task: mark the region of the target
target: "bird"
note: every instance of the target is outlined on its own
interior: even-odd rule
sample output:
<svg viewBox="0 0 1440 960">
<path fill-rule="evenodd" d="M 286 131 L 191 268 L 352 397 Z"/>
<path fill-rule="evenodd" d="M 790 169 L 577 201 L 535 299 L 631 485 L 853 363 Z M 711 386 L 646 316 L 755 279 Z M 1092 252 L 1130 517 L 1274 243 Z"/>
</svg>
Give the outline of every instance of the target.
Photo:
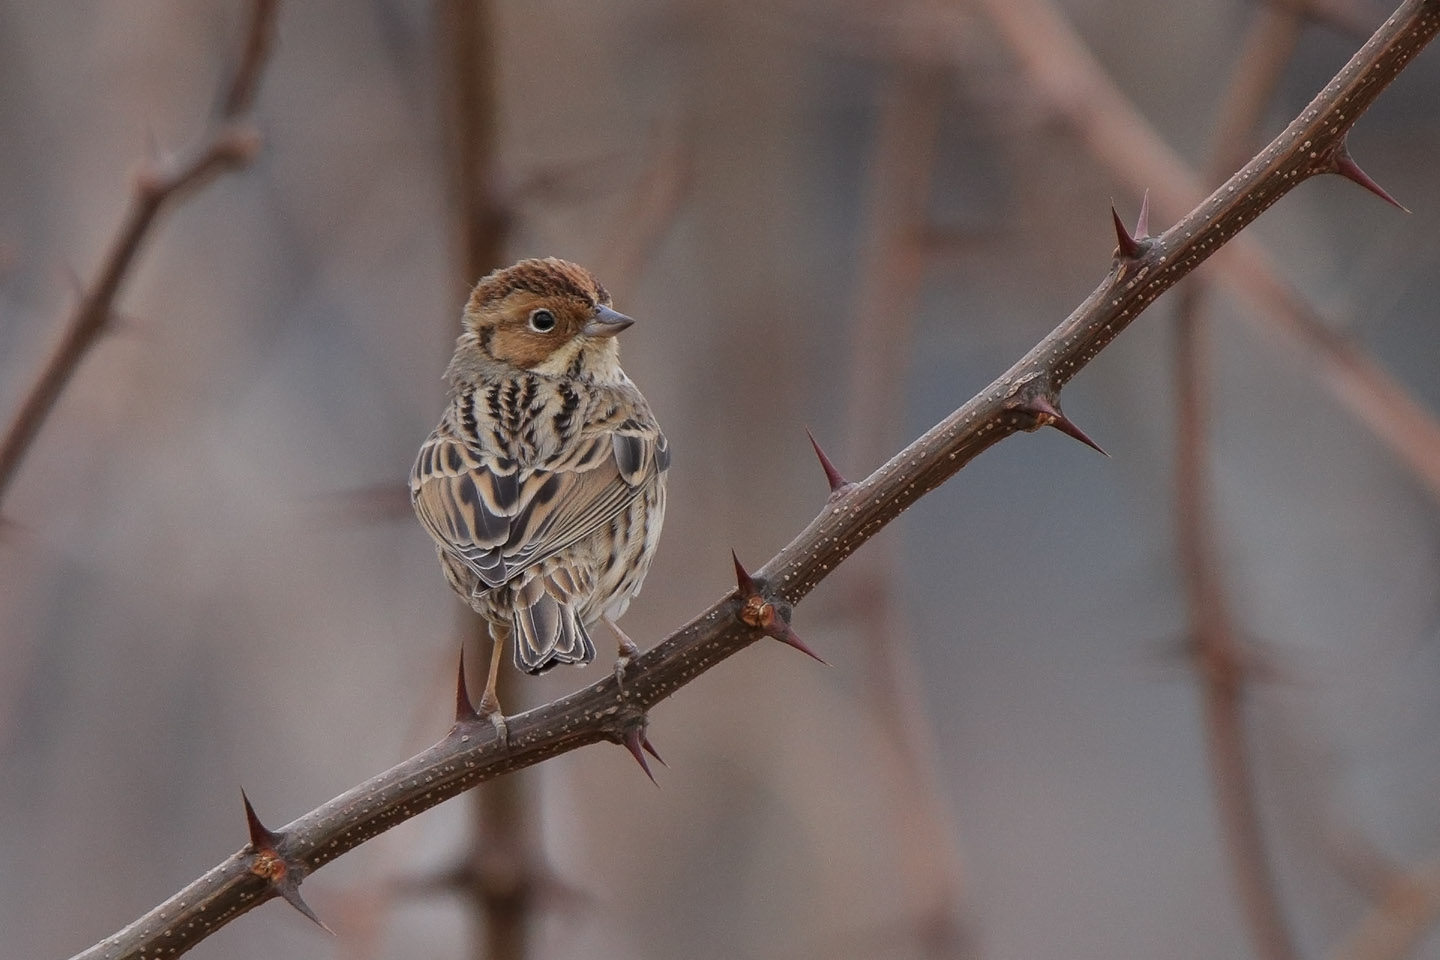
<svg viewBox="0 0 1440 960">
<path fill-rule="evenodd" d="M 537 675 L 561 663 L 584 665 L 596 657 L 590 629 L 602 620 L 617 637 L 616 680 L 639 650 L 616 623 L 640 590 L 654 556 L 665 514 L 669 445 L 646 399 L 620 366 L 617 336 L 635 321 L 613 309 L 610 295 L 590 270 L 562 259 L 527 259 L 490 273 L 476 284 L 466 303 L 455 351 L 447 369 L 448 401 L 438 425 L 420 448 L 409 481 L 412 506 L 435 545 L 444 574 L 452 589 L 486 621 L 492 642 L 488 679 L 476 712 L 491 719 L 503 741 L 507 737 L 496 688 L 503 650 L 509 643 L 517 669 Z"/>
</svg>

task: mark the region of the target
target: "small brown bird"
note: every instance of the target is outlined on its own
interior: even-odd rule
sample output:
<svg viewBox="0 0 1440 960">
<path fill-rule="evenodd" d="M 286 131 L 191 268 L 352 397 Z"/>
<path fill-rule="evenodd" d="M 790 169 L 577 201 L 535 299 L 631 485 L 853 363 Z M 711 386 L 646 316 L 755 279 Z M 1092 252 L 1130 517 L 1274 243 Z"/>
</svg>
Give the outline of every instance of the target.
<svg viewBox="0 0 1440 960">
<path fill-rule="evenodd" d="M 412 506 L 434 540 L 448 582 L 490 625 L 492 653 L 486 688 L 479 707 L 505 733 L 495 689 L 501 653 L 510 639 L 517 668 L 536 675 L 559 663 L 588 664 L 597 652 L 587 629 L 603 619 L 617 635 L 621 659 L 617 674 L 637 649 L 614 624 L 640 589 L 652 561 L 664 517 L 668 444 L 643 396 L 620 366 L 616 335 L 634 322 L 611 309 L 611 297 L 592 274 L 574 263 L 553 259 L 526 260 L 488 275 L 476 285 L 465 308 L 461 334 L 446 374 L 450 399 L 440 423 L 420 449 L 410 480 Z"/>
</svg>

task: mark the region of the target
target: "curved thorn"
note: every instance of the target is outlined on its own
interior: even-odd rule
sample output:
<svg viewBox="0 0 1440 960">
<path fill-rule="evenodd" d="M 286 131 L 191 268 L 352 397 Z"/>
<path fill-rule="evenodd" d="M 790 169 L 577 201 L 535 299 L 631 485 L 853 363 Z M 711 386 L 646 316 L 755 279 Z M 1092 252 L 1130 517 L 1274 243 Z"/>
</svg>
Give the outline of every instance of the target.
<svg viewBox="0 0 1440 960">
<path fill-rule="evenodd" d="M 766 631 L 769 636 L 805 654 L 825 666 L 831 665 L 816 653 L 796 635 L 787 622 L 777 616 L 774 625 Z"/>
<path fill-rule="evenodd" d="M 1141 247 L 1137 240 L 1128 231 L 1112 203 L 1111 212 L 1117 239 L 1117 251 L 1119 256 L 1126 259 L 1135 259 L 1141 254 Z"/>
<path fill-rule="evenodd" d="M 455 724 L 460 724 L 477 721 L 480 717 L 469 695 L 466 679 L 464 649 L 462 644 L 459 657 L 456 697 Z"/>
<path fill-rule="evenodd" d="M 754 580 L 738 559 L 738 556 L 732 547 L 732 557 L 736 575 L 738 593 L 743 597 L 758 596 L 759 590 Z"/>
<path fill-rule="evenodd" d="M 832 497 L 855 485 L 846 479 L 838 470 L 819 445 L 809 428 L 807 426 L 806 431 L 816 455 L 819 460 L 826 477 Z"/>
<path fill-rule="evenodd" d="M 1149 215 L 1148 206 L 1148 201 L 1149 191 L 1147 187 L 1143 195 L 1141 207 L 1138 215 L 1134 235 L 1137 240 L 1148 238 L 1150 234 L 1148 220 Z"/>
<path fill-rule="evenodd" d="M 651 771 L 645 758 L 644 743 L 645 738 L 641 727 L 637 725 L 627 729 L 624 735 L 624 744 L 641 767 L 649 779 L 658 787 L 658 782 Z"/>
<path fill-rule="evenodd" d="M 334 931 L 320 919 L 304 900 L 300 894 L 298 882 L 288 877 L 276 885 L 276 890 L 284 900 L 300 913 L 331 935 L 335 935 Z"/>
<path fill-rule="evenodd" d="M 1359 167 L 1349 152 L 1347 143 L 1342 141 L 1334 160 L 1335 168 L 1333 172 L 1357 184 L 1403 212 L 1410 213 L 1408 209 L 1400 203 Z"/>
<path fill-rule="evenodd" d="M 641 742 L 641 747 L 662 765 L 668 768 L 668 763 L 666 763 L 653 745 L 649 740 L 647 736 L 642 735 Z"/>
<path fill-rule="evenodd" d="M 1109 454 L 1062 413 L 1060 409 L 1045 396 L 1037 394 L 1029 400 L 1026 409 L 1040 418 L 1044 423 L 1085 444 L 1108 458 Z"/>
<path fill-rule="evenodd" d="M 263 825 L 255 811 L 245 792 L 242 787 L 242 799 L 246 815 L 250 844 L 256 851 L 265 850 L 274 851 L 281 836 Z"/>
</svg>

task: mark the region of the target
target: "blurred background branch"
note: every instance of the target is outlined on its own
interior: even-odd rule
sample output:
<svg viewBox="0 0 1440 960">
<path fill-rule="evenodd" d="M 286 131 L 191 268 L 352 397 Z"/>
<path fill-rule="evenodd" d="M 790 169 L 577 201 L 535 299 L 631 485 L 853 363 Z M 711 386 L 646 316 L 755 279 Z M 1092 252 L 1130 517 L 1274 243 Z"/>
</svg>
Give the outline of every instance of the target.
<svg viewBox="0 0 1440 960">
<path fill-rule="evenodd" d="M 1245 650 L 1230 607 L 1211 509 L 1208 385 L 1213 381 L 1206 364 L 1205 287 L 1193 278 L 1180 289 L 1176 313 L 1175 509 L 1178 559 L 1187 596 L 1188 640 L 1202 697 L 1210 775 L 1231 868 L 1232 883 L 1257 956 L 1268 960 L 1295 960 L 1297 954 L 1266 847 L 1245 718 L 1246 691 L 1254 681 L 1253 655 Z M 1214 122 L 1206 180 L 1219 180 L 1253 149 L 1258 125 L 1292 55 L 1303 23 L 1300 12 L 1274 3 L 1258 8 L 1234 66 Z"/>
<path fill-rule="evenodd" d="M 217 122 L 185 163 L 165 162 L 151 152 L 135 179 L 128 211 L 109 246 L 93 281 L 77 292 L 78 301 L 58 341 L 0 437 L 0 503 L 3 499 L 24 457 L 83 359 L 111 323 L 118 298 L 160 215 L 219 173 L 246 165 L 259 149 L 259 136 L 245 121 L 256 95 L 273 34 L 278 0 L 252 0 L 241 52 L 225 94 Z"/>
</svg>

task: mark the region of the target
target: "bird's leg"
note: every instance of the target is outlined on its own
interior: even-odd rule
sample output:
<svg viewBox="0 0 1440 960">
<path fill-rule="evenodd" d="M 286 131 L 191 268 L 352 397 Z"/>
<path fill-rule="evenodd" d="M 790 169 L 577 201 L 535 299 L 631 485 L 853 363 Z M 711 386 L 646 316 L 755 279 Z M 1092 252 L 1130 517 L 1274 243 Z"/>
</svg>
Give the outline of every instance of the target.
<svg viewBox="0 0 1440 960">
<path fill-rule="evenodd" d="M 619 691 L 623 694 L 624 674 L 630 663 L 639 653 L 639 648 L 634 642 L 609 616 L 601 618 L 606 626 L 613 632 L 617 639 L 618 656 L 614 666 L 614 673 Z"/>
<path fill-rule="evenodd" d="M 508 635 L 503 628 L 492 625 L 490 630 L 491 654 L 488 674 L 485 688 L 477 708 L 479 715 L 490 720 L 495 729 L 501 745 L 508 748 L 508 729 L 497 695 L 498 674 Z"/>
</svg>

